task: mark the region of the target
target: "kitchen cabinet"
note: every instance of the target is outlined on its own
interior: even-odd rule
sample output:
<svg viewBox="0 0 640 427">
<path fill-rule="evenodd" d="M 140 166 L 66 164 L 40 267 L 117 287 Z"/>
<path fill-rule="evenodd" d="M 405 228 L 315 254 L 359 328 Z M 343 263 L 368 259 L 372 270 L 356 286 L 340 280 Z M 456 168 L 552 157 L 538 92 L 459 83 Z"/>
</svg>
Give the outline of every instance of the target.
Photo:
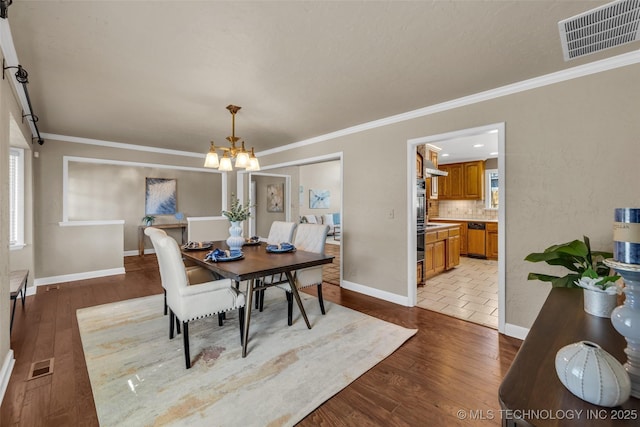
<svg viewBox="0 0 640 427">
<path fill-rule="evenodd" d="M 434 176 L 426 178 L 426 185 L 428 189 L 428 196 L 429 200 L 434 200 L 438 199 L 438 176 Z M 438 153 L 435 151 L 429 150 L 429 158 L 436 168 L 438 167 Z"/>
<path fill-rule="evenodd" d="M 461 255 L 467 255 L 467 239 L 468 241 L 467 232 L 467 222 L 463 220 L 455 220 L 453 219 L 449 220 L 441 219 L 436 220 L 431 220 L 435 223 L 454 223 L 459 226 L 459 244 L 460 248 L 459 253 Z"/>
<path fill-rule="evenodd" d="M 448 173 L 448 176 L 441 176 L 438 180 L 438 195 L 439 199 L 464 199 L 463 186 L 463 167 L 461 163 L 456 164 L 442 165 L 438 167 L 439 169 Z"/>
<path fill-rule="evenodd" d="M 498 223 L 487 223 L 486 228 L 486 255 L 488 259 L 498 260 Z"/>
<path fill-rule="evenodd" d="M 455 267 L 460 264 L 460 235 L 459 228 L 454 229 L 450 229 L 448 237 L 446 244 L 446 261 L 445 270 L 449 270 Z"/>
<path fill-rule="evenodd" d="M 483 200 L 484 198 L 484 161 L 476 161 L 474 162 L 469 162 L 463 163 L 464 172 L 463 175 L 464 199 Z"/>
<path fill-rule="evenodd" d="M 438 169 L 448 172 L 448 176 L 438 178 L 438 195 L 439 199 L 450 200 L 484 200 L 484 161 L 478 161 L 440 165 Z"/>
<path fill-rule="evenodd" d="M 446 270 L 453 268 L 459 264 L 460 234 L 458 226 L 449 226 L 444 224 L 436 230 L 425 232 L 425 250 L 423 280 L 434 276 Z"/>
<path fill-rule="evenodd" d="M 424 279 L 423 275 L 424 267 L 424 260 L 422 260 L 417 262 L 416 279 L 418 287 L 419 286 L 423 286 L 424 284 Z"/>
</svg>

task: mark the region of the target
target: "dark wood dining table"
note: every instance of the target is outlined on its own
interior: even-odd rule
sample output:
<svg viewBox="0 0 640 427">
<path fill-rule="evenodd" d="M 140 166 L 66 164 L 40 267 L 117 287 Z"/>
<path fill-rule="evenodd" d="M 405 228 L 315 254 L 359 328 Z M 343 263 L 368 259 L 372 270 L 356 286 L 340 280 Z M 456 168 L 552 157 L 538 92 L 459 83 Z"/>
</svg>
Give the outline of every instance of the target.
<svg viewBox="0 0 640 427">
<path fill-rule="evenodd" d="M 275 285 L 271 284 L 256 286 L 257 279 L 274 274 L 284 273 L 290 285 L 293 295 L 308 328 L 312 329 L 294 281 L 293 272 L 300 269 L 318 266 L 325 264 L 332 263 L 334 257 L 315 253 L 298 250 L 284 253 L 271 253 L 266 251 L 266 243 L 262 242 L 256 245 L 246 245 L 242 247 L 243 258 L 239 260 L 219 262 L 205 261 L 208 250 L 192 250 L 182 249 L 182 253 L 185 260 L 189 260 L 216 273 L 222 277 L 231 279 L 236 282 L 237 287 L 241 281 L 248 281 L 247 289 L 242 347 L 242 357 L 246 357 L 253 296 L 254 292 L 265 289 Z M 218 248 L 225 250 L 229 249 L 225 241 L 217 241 L 212 244 L 212 249 Z"/>
</svg>

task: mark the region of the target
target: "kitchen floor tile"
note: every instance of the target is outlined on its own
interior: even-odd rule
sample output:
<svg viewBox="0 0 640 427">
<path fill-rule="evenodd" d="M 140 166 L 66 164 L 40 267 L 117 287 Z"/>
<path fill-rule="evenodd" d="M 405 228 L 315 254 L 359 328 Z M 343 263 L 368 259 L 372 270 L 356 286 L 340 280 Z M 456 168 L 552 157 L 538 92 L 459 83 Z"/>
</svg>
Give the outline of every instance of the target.
<svg viewBox="0 0 640 427">
<path fill-rule="evenodd" d="M 438 312 L 496 329 L 498 325 L 498 274 L 497 261 L 476 259 L 476 258 L 461 257 L 459 266 L 449 271 L 427 280 L 425 286 L 418 288 L 417 301 L 418 307 Z"/>
</svg>

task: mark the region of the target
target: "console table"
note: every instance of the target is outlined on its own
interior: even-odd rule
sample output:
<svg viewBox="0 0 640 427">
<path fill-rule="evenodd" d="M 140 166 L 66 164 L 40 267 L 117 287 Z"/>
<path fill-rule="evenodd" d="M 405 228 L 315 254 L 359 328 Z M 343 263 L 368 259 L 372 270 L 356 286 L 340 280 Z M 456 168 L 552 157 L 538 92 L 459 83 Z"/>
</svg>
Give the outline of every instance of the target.
<svg viewBox="0 0 640 427">
<path fill-rule="evenodd" d="M 584 340 L 591 341 L 598 344 L 622 363 L 626 362 L 626 356 L 624 352 L 626 341 L 613 327 L 610 319 L 593 316 L 586 313 L 583 307 L 583 289 L 553 288 L 529 333 L 519 350 L 499 389 L 499 399 L 502 409 L 502 426 L 636 426 L 640 425 L 640 400 L 632 397 L 619 407 L 610 408 L 593 405 L 577 397 L 564 387 L 558 378 L 555 369 L 555 355 L 559 349 L 569 344 Z"/>
<path fill-rule="evenodd" d="M 175 224 L 163 224 L 153 225 L 150 227 L 161 229 L 181 229 L 181 238 L 183 246 L 186 242 L 186 235 L 187 223 L 177 223 Z M 144 230 L 149 227 L 142 225 L 138 227 L 138 244 L 139 256 L 144 256 L 144 239 L 145 237 Z"/>
<path fill-rule="evenodd" d="M 29 271 L 27 270 L 19 270 L 15 271 L 10 271 L 10 298 L 13 302 L 13 306 L 11 314 L 10 323 L 10 332 L 11 334 L 14 319 L 16 304 L 18 296 L 21 296 L 21 300 L 23 309 L 24 309 L 25 303 L 26 289 Z"/>
</svg>

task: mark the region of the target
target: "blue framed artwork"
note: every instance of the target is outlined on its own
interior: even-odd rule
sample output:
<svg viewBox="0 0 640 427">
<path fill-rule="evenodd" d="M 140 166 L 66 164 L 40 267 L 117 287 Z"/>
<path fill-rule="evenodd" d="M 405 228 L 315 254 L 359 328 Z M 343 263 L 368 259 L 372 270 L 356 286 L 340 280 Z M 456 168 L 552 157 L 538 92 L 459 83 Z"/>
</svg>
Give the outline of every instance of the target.
<svg viewBox="0 0 640 427">
<path fill-rule="evenodd" d="M 316 209 L 328 209 L 330 206 L 330 190 L 321 190 L 309 189 L 309 208 Z"/>
<path fill-rule="evenodd" d="M 177 179 L 155 178 L 146 178 L 145 203 L 145 214 L 150 215 L 162 215 L 169 214 L 174 215 L 177 211 Z"/>
</svg>

